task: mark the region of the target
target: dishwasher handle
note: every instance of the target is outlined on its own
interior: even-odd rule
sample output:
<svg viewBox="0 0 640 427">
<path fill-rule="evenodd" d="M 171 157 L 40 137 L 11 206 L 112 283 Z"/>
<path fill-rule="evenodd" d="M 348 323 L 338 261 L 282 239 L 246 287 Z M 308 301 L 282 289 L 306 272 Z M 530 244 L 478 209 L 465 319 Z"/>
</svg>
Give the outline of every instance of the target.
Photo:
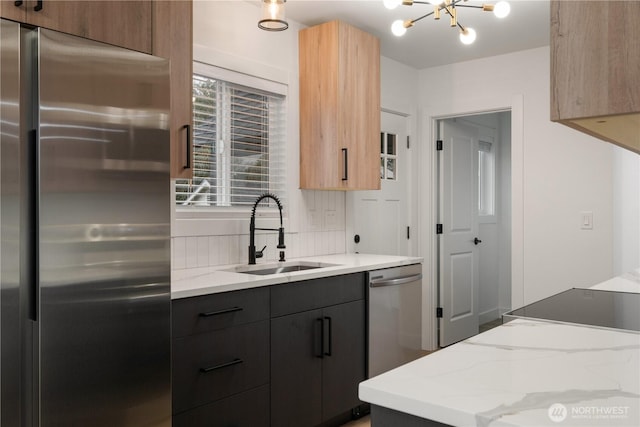
<svg viewBox="0 0 640 427">
<path fill-rule="evenodd" d="M 395 286 L 413 282 L 420 280 L 424 277 L 421 273 L 419 274 L 413 275 L 387 279 L 381 278 L 372 278 L 369 283 L 371 288 L 375 287 Z"/>
</svg>

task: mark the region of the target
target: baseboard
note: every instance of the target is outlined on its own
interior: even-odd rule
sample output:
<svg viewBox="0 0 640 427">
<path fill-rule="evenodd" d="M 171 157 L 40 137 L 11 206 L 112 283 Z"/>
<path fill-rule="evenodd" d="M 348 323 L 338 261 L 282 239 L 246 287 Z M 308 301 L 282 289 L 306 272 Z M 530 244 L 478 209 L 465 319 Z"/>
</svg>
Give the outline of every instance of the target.
<svg viewBox="0 0 640 427">
<path fill-rule="evenodd" d="M 487 311 L 483 312 L 479 314 L 479 324 L 481 325 L 483 324 L 500 318 L 500 312 L 498 308 L 494 308 Z"/>
</svg>

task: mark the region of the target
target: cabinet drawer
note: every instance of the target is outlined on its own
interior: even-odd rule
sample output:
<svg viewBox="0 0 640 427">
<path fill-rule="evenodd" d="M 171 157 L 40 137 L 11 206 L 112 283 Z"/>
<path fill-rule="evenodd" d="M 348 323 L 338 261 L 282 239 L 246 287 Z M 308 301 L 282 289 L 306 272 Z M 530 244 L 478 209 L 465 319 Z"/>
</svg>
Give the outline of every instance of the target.
<svg viewBox="0 0 640 427">
<path fill-rule="evenodd" d="M 365 299 L 365 273 L 355 273 L 351 274 L 278 285 L 271 287 L 271 317 L 275 317 L 338 304 L 358 300 Z"/>
<path fill-rule="evenodd" d="M 269 291 L 267 287 L 237 291 L 197 297 L 174 300 L 172 304 L 172 329 L 173 337 L 177 338 L 198 333 L 217 330 L 232 326 L 245 324 L 269 318 Z"/>
<path fill-rule="evenodd" d="M 253 388 L 269 383 L 269 343 L 270 339 L 269 320 L 263 321 L 173 340 L 173 361 L 172 365 L 173 393 L 173 412 L 177 413 L 207 403 Z"/>
<path fill-rule="evenodd" d="M 270 418 L 269 413 L 269 386 L 265 385 L 255 389 L 193 409 L 173 417 L 173 427 L 268 427 Z"/>
</svg>

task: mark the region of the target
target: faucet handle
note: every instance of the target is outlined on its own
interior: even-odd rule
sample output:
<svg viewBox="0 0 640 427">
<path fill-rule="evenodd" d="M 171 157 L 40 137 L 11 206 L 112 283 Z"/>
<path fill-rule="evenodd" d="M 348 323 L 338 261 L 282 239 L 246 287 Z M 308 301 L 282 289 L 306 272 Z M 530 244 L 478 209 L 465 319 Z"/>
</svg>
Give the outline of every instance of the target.
<svg viewBox="0 0 640 427">
<path fill-rule="evenodd" d="M 266 248 L 267 246 L 265 245 L 260 251 L 256 251 L 255 256 L 257 258 L 262 258 L 264 254 L 263 253 L 263 252 Z"/>
</svg>

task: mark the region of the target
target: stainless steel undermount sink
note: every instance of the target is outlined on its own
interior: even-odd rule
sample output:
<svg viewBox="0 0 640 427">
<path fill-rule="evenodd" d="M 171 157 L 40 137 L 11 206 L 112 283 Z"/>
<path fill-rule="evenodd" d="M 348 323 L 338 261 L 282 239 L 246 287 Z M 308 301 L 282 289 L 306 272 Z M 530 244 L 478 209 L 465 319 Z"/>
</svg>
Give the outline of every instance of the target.
<svg viewBox="0 0 640 427">
<path fill-rule="evenodd" d="M 295 262 L 282 262 L 265 264 L 251 265 L 242 265 L 226 271 L 255 275 L 269 275 L 282 273 L 293 272 L 336 266 L 336 264 L 332 264 L 315 262 L 293 261 Z"/>
</svg>

